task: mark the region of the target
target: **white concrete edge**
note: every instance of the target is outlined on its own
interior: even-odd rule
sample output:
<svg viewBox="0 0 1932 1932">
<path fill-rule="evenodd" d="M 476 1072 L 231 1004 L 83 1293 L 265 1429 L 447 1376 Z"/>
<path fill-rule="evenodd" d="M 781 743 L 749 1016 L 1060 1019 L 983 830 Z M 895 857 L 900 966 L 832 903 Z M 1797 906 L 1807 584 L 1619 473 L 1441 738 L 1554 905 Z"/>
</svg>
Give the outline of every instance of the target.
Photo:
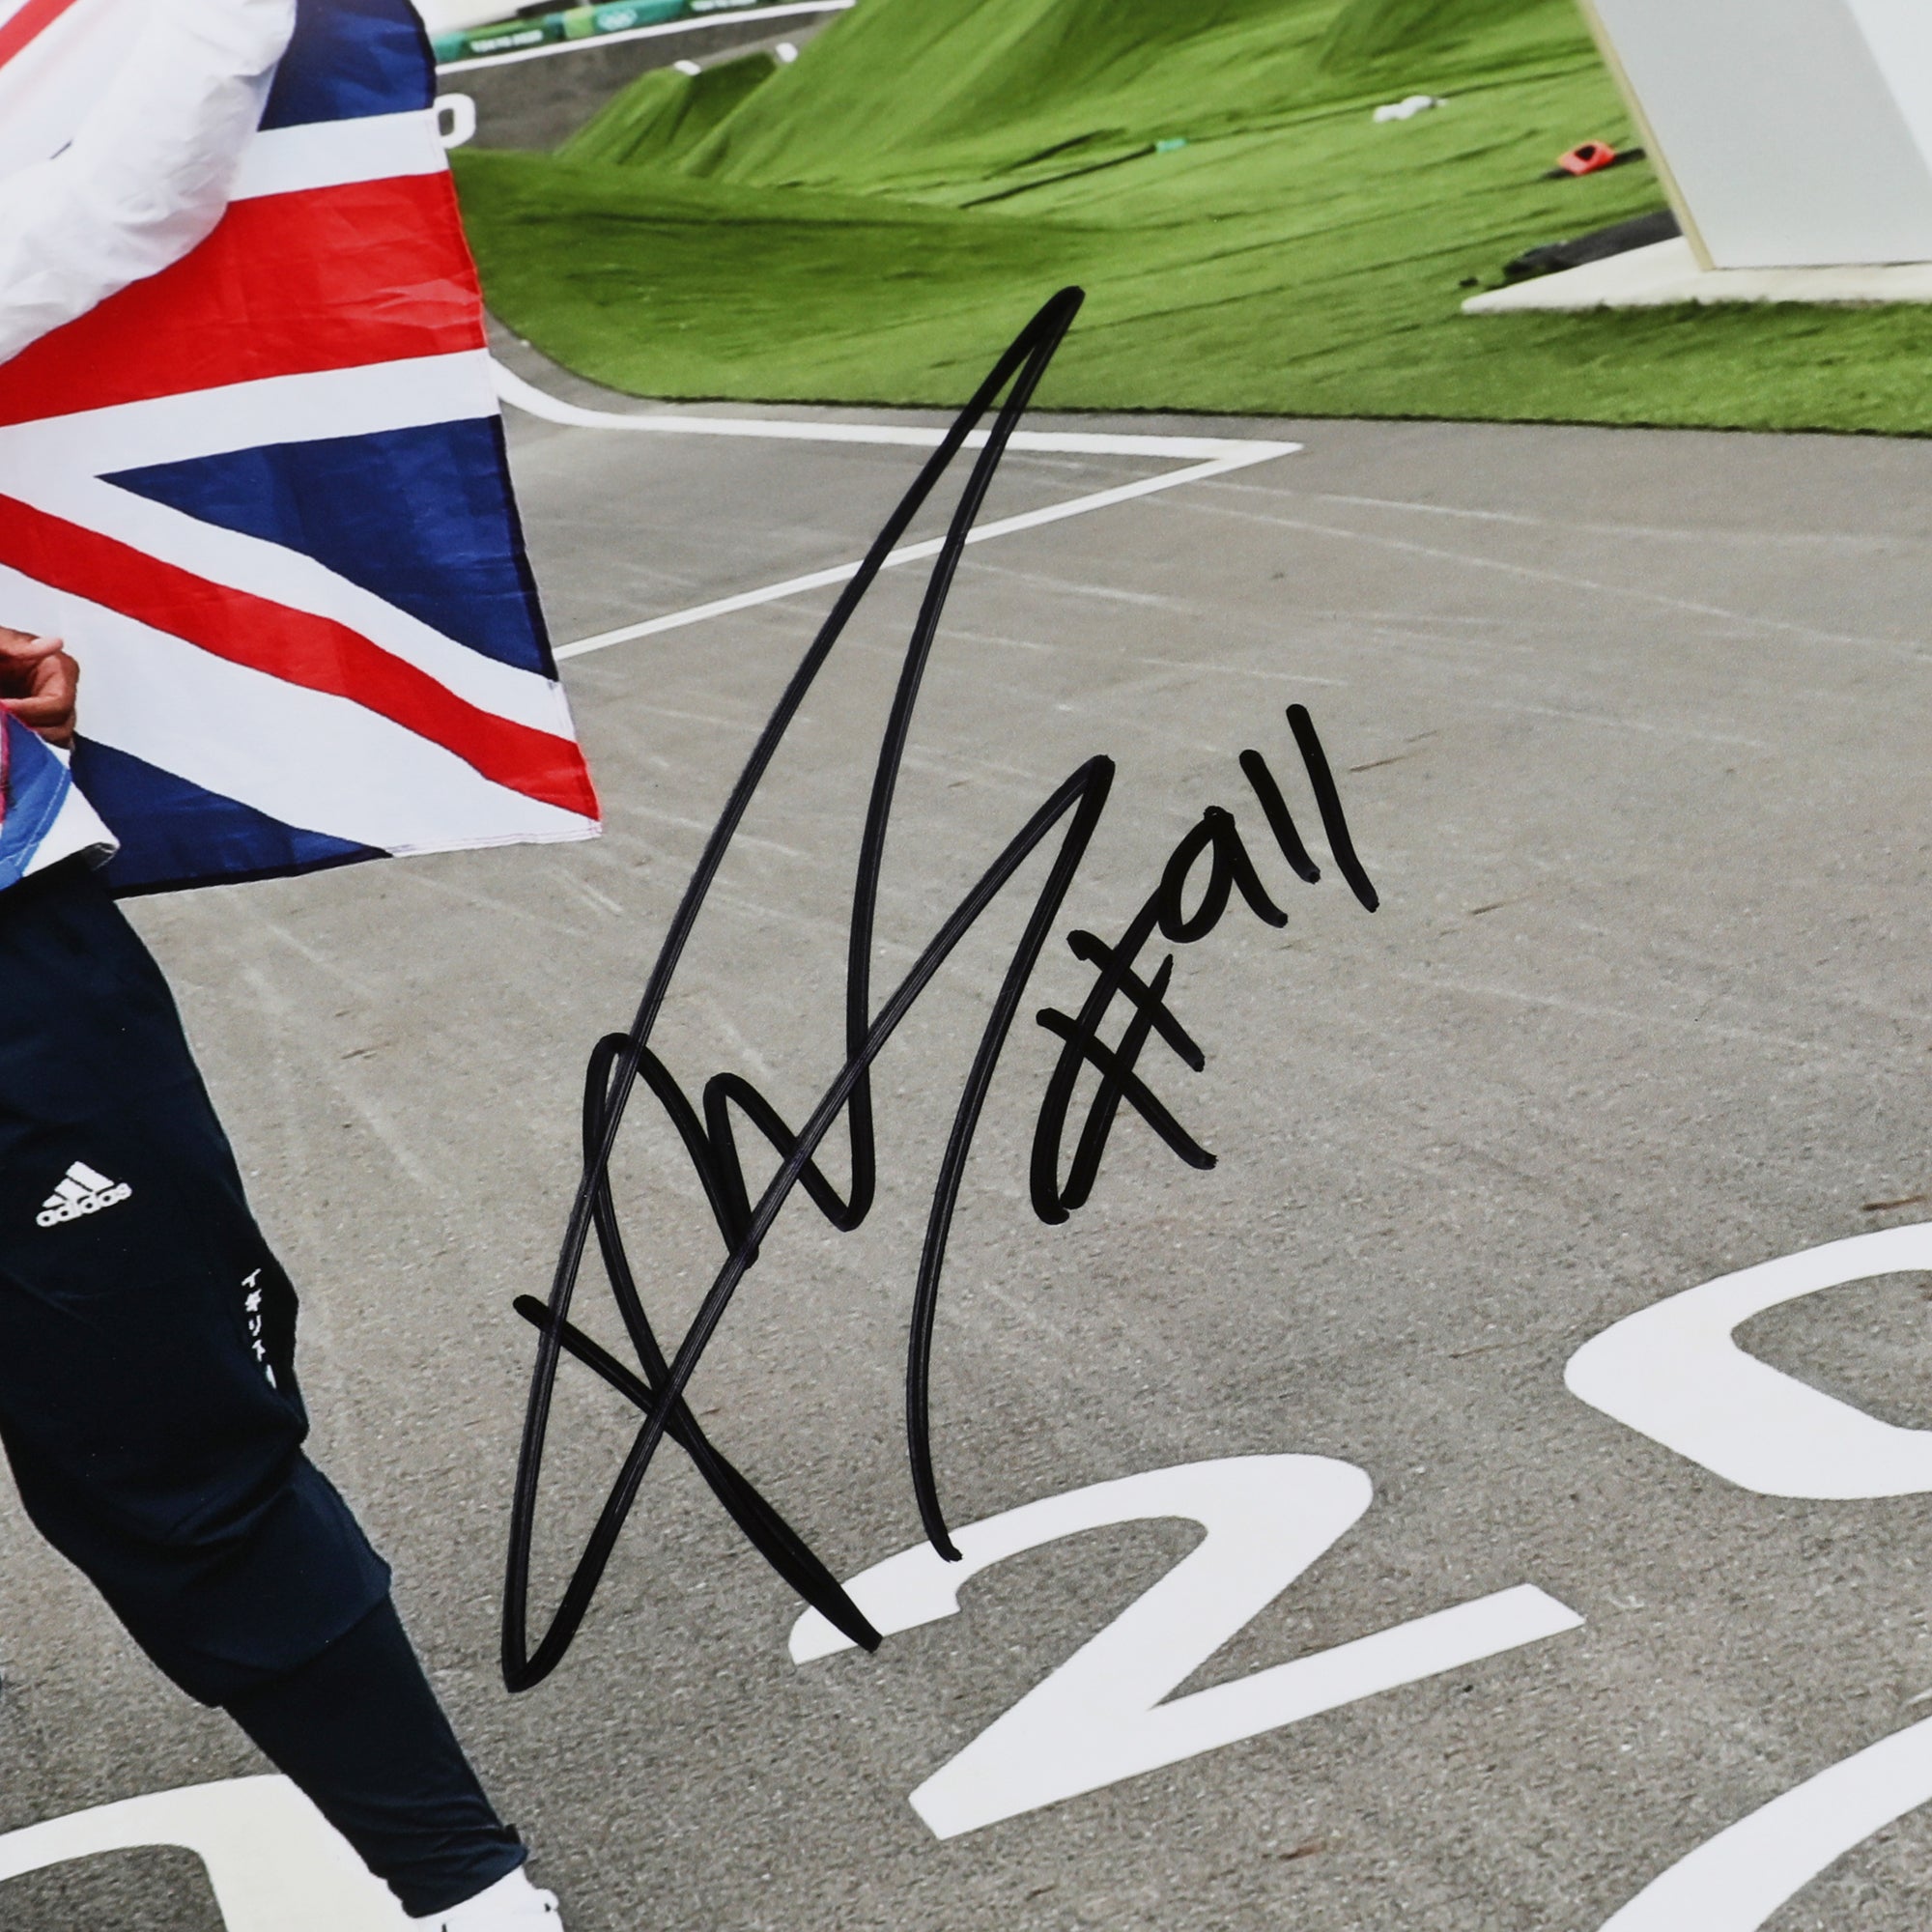
<svg viewBox="0 0 1932 1932">
<path fill-rule="evenodd" d="M 441 64 L 435 70 L 440 76 L 487 69 L 587 49 L 691 32 L 716 25 L 763 18 L 777 18 L 849 11 L 857 0 L 792 0 L 792 4 L 716 13 L 578 40 L 558 42 Z"/>
<path fill-rule="evenodd" d="M 1849 267 L 1701 270 L 1687 240 L 1681 237 L 1470 298 L 1461 305 L 1467 315 L 1737 302 L 1855 304 L 1889 302 L 1932 302 L 1932 263 Z"/>
<path fill-rule="evenodd" d="M 970 546 L 1162 492 L 1188 483 L 1205 481 L 1295 451 L 1301 445 L 1256 443 L 1245 445 L 1239 454 L 1224 455 L 1183 469 L 975 526 L 966 537 Z M 864 565 L 855 561 L 606 632 L 557 648 L 554 654 L 559 662 L 851 581 Z M 888 568 L 936 557 L 944 545 L 941 540 L 927 540 L 895 549 L 884 561 Z"/>
<path fill-rule="evenodd" d="M 679 435 L 696 435 L 933 449 L 944 440 L 940 430 L 906 426 L 850 424 L 810 420 L 722 417 L 676 413 L 633 413 L 587 409 L 552 398 L 493 357 L 492 366 L 499 400 L 540 419 L 570 427 Z M 1016 452 L 1143 457 L 1178 461 L 1202 461 L 1233 457 L 1254 462 L 1296 452 L 1302 444 L 1259 440 L 1100 433 L 1021 432 L 1013 433 L 1009 446 Z M 987 433 L 980 431 L 968 438 L 967 448 L 983 447 Z"/>
</svg>

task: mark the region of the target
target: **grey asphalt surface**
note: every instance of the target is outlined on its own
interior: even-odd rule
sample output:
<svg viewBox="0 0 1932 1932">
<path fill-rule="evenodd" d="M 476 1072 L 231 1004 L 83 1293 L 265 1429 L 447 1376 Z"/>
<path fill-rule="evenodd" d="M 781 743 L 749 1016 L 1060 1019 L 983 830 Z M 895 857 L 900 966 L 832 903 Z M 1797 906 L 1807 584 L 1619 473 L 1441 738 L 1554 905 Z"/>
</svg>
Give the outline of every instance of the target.
<svg viewBox="0 0 1932 1932">
<path fill-rule="evenodd" d="M 1234 809 L 1292 923 L 1277 933 L 1239 911 L 1179 955 L 1171 1004 L 1208 1056 L 1203 1074 L 1151 1052 L 1151 1084 L 1220 1163 L 1197 1173 L 1126 1121 L 1085 1211 L 1046 1229 L 1026 1205 L 1026 1148 L 1056 1043 L 1022 1018 L 973 1158 L 940 1324 L 935 1410 L 944 1492 L 958 1523 L 1083 1485 L 1208 1457 L 1298 1451 L 1359 1464 L 1377 1488 L 1364 1519 L 1189 1684 L 1220 1682 L 1521 1582 L 1572 1605 L 1584 1628 L 944 1842 L 906 1795 L 1172 1565 L 1199 1532 L 1174 1521 L 1109 1528 L 1013 1559 L 967 1586 L 960 1617 L 802 1668 L 784 1649 L 796 1606 L 671 1449 L 655 1471 L 578 1648 L 546 1686 L 511 1700 L 495 1676 L 504 1521 L 532 1339 L 509 1300 L 542 1289 L 572 1189 L 580 1065 L 594 1037 L 624 1023 L 700 841 L 829 591 L 610 649 L 566 670 L 611 821 L 601 842 L 412 861 L 137 905 L 133 915 L 170 973 L 266 1221 L 305 1295 L 301 1363 L 320 1456 L 398 1566 L 400 1600 L 473 1752 L 580 1932 L 1054 1932 L 1068 1928 L 1594 1932 L 1658 1871 L 1784 1789 L 1927 1713 L 1925 1503 L 1779 1501 L 1734 1488 L 1570 1396 L 1565 1360 L 1618 1317 L 1736 1266 L 1931 1213 L 1932 1171 L 1926 937 L 1931 448 L 1881 440 L 1343 422 L 1217 425 L 1140 419 L 1079 426 L 1291 436 L 1303 454 L 981 547 L 963 569 L 916 727 L 888 856 L 879 964 L 890 975 L 1056 782 L 1095 752 L 1120 761 L 1115 798 L 1060 924 L 1117 935 L 1206 804 Z M 880 1204 L 843 1237 L 795 1202 L 699 1372 L 695 1400 L 718 1440 L 847 1575 L 917 1542 L 898 1412 L 904 1323 L 931 1177 L 975 1036 L 1023 915 L 1011 904 L 967 944 L 880 1065 Z M 512 420 L 512 449 L 536 566 L 559 642 L 856 556 L 913 469 L 907 451 L 600 434 Z M 732 1066 L 799 1120 L 838 1064 L 844 916 L 870 758 L 918 582 L 890 581 L 811 699 L 706 914 L 660 1038 L 688 1086 Z M 33 1535 L 8 1491 L 0 1508 L 0 1828 L 262 1766 L 220 1717 L 186 1706 Z M 1761 1357 L 1893 1422 L 1927 1428 L 1932 1279 L 1896 1275 L 1793 1303 L 1744 1331 Z M 0 1887 L 7 1932 L 213 1932 L 220 1922 L 190 1857 L 128 1853 Z M 1257 746 L 1312 820 L 1282 712 L 1312 708 L 1385 903 L 1372 919 L 1334 881 L 1299 886 L 1272 855 L 1235 759 Z M 668 1327 L 693 1306 L 719 1248 L 674 1142 L 640 1111 L 621 1165 L 634 1242 Z M 1925 1814 L 1858 1848 L 1770 1919 L 1773 1932 L 1918 1932 L 1932 1915 Z M 566 1373 L 540 1559 L 548 1588 L 628 1439 L 624 1406 Z M 993 513 L 1149 473 L 1143 462 L 1015 458 Z M 1091 978 L 1055 939 L 1024 1005 L 1072 1007 Z"/>
</svg>

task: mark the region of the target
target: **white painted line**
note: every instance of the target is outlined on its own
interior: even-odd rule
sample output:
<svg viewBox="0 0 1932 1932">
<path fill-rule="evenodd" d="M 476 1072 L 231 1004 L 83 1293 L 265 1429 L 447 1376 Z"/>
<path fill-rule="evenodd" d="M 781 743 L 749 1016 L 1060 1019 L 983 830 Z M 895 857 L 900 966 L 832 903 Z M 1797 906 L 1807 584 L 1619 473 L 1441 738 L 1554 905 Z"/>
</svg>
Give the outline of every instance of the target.
<svg viewBox="0 0 1932 1932">
<path fill-rule="evenodd" d="M 793 4 L 717 13 L 618 32 L 465 59 L 440 65 L 436 70 L 439 75 L 483 70 L 551 56 L 695 31 L 702 28 L 742 21 L 850 11 L 857 0 L 795 0 Z"/>
<path fill-rule="evenodd" d="M 935 449 L 943 440 L 943 431 L 917 427 L 616 412 L 582 408 L 556 400 L 493 359 L 498 399 L 529 414 L 563 426 L 679 435 L 699 435 Z M 1181 461 L 1239 456 L 1252 463 L 1299 451 L 1301 444 L 1246 439 L 1096 433 L 1038 432 L 1020 430 L 1009 440 L 1014 452 L 1134 456 Z M 966 448 L 982 448 L 988 436 L 981 430 L 967 439 Z"/>
<path fill-rule="evenodd" d="M 1601 1932 L 1759 1932 L 1802 1888 L 1864 1840 L 1932 1799 L 1932 1720 L 1922 1720 L 1823 1771 L 1725 1830 L 1680 1860 L 1606 1921 Z"/>
<path fill-rule="evenodd" d="M 387 1887 L 372 1877 L 356 1854 L 288 1777 L 255 1776 L 153 1793 L 107 1804 L 0 1835 L 0 1885 L 17 1876 L 114 1851 L 163 1846 L 184 1848 L 199 1857 L 226 1932 L 401 1932 L 432 1921 L 407 1918 Z"/>
<path fill-rule="evenodd" d="M 1194 482 L 1205 481 L 1299 451 L 1300 443 L 1257 440 L 1021 431 L 1012 433 L 1008 445 L 1014 452 L 1192 460 L 1189 467 L 975 526 L 966 539 L 972 545 L 1051 524 Z M 613 412 L 582 408 L 554 399 L 492 358 L 499 400 L 542 420 L 578 428 L 931 449 L 943 442 L 945 433 L 936 429 L 831 422 Z M 857 560 L 612 630 L 561 646 L 554 654 L 561 661 L 853 580 L 864 562 Z M 943 549 L 943 540 L 926 540 L 889 553 L 884 568 L 929 559 Z M 982 448 L 989 433 L 978 430 L 965 440 L 965 448 Z"/>
<path fill-rule="evenodd" d="M 1044 526 L 1189 483 L 1205 481 L 1270 459 L 1295 446 L 1259 444 L 1240 456 L 1228 456 L 973 527 L 966 540 L 969 545 Z M 864 565 L 855 561 L 593 636 L 556 649 L 554 656 L 561 661 L 853 580 Z M 936 539 L 904 546 L 889 554 L 884 564 L 888 568 L 930 558 L 940 554 L 944 541 Z"/>
</svg>

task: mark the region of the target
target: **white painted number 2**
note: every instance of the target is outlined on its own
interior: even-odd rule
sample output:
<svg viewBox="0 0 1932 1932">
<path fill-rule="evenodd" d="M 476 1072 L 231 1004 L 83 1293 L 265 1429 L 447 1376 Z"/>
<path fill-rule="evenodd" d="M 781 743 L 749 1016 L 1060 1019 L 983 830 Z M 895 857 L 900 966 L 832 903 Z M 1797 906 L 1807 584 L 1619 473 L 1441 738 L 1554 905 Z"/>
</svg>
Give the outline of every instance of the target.
<svg viewBox="0 0 1932 1932">
<path fill-rule="evenodd" d="M 1326 1458 L 1274 1454 L 1206 1461 L 1112 1481 L 1007 1511 L 955 1534 L 964 1561 L 949 1565 L 924 1544 L 865 1571 L 846 1587 L 878 1630 L 889 1635 L 956 1613 L 963 1581 L 1007 1557 L 1100 1526 L 1166 1517 L 1198 1520 L 1208 1535 L 1183 1560 L 913 1793 L 911 1805 L 940 1838 L 949 1838 L 1580 1626 L 1582 1618 L 1540 1590 L 1524 1584 L 1167 1702 L 1168 1695 L 1322 1555 L 1369 1508 L 1374 1487 L 1358 1467 Z M 800 1664 L 852 1646 L 814 1610 L 795 1624 L 789 1648 Z"/>
</svg>

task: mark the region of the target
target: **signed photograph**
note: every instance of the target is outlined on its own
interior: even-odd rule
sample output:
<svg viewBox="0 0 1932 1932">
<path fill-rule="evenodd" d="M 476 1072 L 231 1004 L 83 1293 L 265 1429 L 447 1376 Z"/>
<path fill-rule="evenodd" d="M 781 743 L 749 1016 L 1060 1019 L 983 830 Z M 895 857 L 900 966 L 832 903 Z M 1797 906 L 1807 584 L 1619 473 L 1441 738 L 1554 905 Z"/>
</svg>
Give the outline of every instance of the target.
<svg viewBox="0 0 1932 1932">
<path fill-rule="evenodd" d="M 1911 0 L 0 0 L 0 1932 L 1920 1932 L 1932 1918 L 1932 23 Z"/>
</svg>

